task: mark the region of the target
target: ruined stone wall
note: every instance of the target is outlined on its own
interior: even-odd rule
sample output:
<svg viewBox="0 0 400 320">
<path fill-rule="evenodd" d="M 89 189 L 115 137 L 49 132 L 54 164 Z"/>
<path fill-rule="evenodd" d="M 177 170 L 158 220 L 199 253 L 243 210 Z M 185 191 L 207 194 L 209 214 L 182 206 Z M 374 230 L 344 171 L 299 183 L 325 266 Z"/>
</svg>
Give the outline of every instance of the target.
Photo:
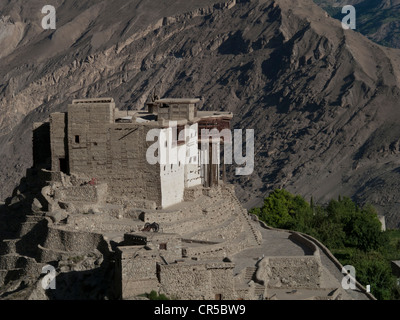
<svg viewBox="0 0 400 320">
<path fill-rule="evenodd" d="M 14 276 L 23 277 L 24 275 L 28 275 L 32 277 L 38 277 L 41 273 L 41 266 L 36 263 L 35 259 L 28 257 L 17 255 L 0 255 L 0 286 L 3 286 L 7 281 Z"/>
<path fill-rule="evenodd" d="M 187 257 L 195 257 L 205 259 L 215 258 L 219 257 L 223 258 L 227 255 L 226 248 L 227 243 L 217 243 L 219 244 L 205 245 L 204 246 L 188 247 L 186 249 L 186 253 Z"/>
<path fill-rule="evenodd" d="M 222 266 L 218 265 L 214 267 L 209 265 L 208 267 L 211 273 L 211 282 L 212 286 L 211 290 L 214 295 L 214 299 L 216 298 L 215 296 L 219 294 L 221 295 L 221 299 L 226 300 L 232 300 L 237 298 L 237 295 L 235 291 L 235 287 L 233 273 L 233 265 L 227 267 L 227 265 Z"/>
<path fill-rule="evenodd" d="M 184 201 L 194 201 L 203 195 L 203 186 L 201 185 L 198 186 L 185 189 L 184 196 Z M 201 177 L 200 179 L 200 184 L 201 182 Z"/>
<path fill-rule="evenodd" d="M 116 262 L 116 281 L 119 286 L 119 288 L 122 299 L 130 298 L 142 294 L 149 293 L 153 290 L 157 290 L 159 286 L 156 271 L 156 264 L 159 260 L 155 251 L 152 250 L 146 253 L 141 247 L 130 246 L 132 247 L 123 247 L 117 249 Z"/>
<path fill-rule="evenodd" d="M 58 228 L 53 227 L 49 227 L 47 236 L 45 241 L 43 247 L 47 249 L 70 252 L 90 252 L 96 249 L 106 254 L 108 246 L 104 240 L 102 235 L 94 233 L 84 232 L 79 232 L 67 230 L 63 230 Z"/>
<path fill-rule="evenodd" d="M 87 186 L 72 187 L 64 188 L 55 190 L 55 197 L 56 199 L 60 199 L 61 201 L 74 202 L 96 203 L 98 199 L 97 192 L 96 188 L 94 186 L 86 185 Z"/>
<path fill-rule="evenodd" d="M 106 199 L 107 193 L 107 184 L 92 185 L 88 184 L 88 185 L 77 186 L 67 187 L 62 187 L 55 189 L 54 195 L 54 199 L 60 204 L 60 202 L 67 204 L 73 204 L 76 206 L 81 206 L 82 208 L 86 206 L 95 204 L 100 205 L 104 203 Z"/>
<path fill-rule="evenodd" d="M 163 250 L 147 250 L 141 246 L 132 246 L 130 247 L 119 247 L 117 250 L 116 261 L 116 281 L 120 288 L 122 298 L 129 298 L 141 294 L 148 293 L 159 288 L 168 296 L 174 299 L 215 299 L 217 295 L 221 295 L 221 299 L 236 299 L 235 287 L 233 273 L 234 264 L 221 262 L 194 262 L 194 261 L 166 264 L 160 259 L 160 255 L 163 255 Z"/>
<path fill-rule="evenodd" d="M 315 256 L 299 256 L 297 257 L 267 257 L 260 261 L 256 275 L 257 279 L 262 281 L 270 288 L 316 288 L 320 287 L 321 275 L 322 271 L 319 259 Z"/>
<path fill-rule="evenodd" d="M 196 236 L 197 239 L 214 239 L 218 238 L 222 241 L 229 241 L 235 239 L 239 234 L 245 230 L 245 225 L 238 215 L 231 215 L 231 216 L 227 214 L 228 219 L 222 224 L 218 225 L 218 227 L 210 228 L 209 230 L 205 230 L 197 233 Z"/>
<path fill-rule="evenodd" d="M 144 215 L 144 222 L 148 222 L 151 223 L 156 222 L 162 226 L 163 224 L 170 223 L 177 223 L 181 221 L 182 220 L 187 219 L 188 214 L 189 213 L 180 211 L 160 212 L 155 211 L 153 212 L 146 212 Z"/>
<path fill-rule="evenodd" d="M 205 265 L 183 265 L 177 264 L 175 265 L 160 265 L 159 268 L 160 269 L 159 273 L 161 288 L 166 295 L 176 299 L 191 300 L 213 299 L 211 285 L 211 274 L 207 269 Z"/>
<path fill-rule="evenodd" d="M 168 261 L 171 262 L 182 258 L 182 240 L 180 235 L 174 234 L 156 233 L 150 232 L 141 232 L 143 233 L 124 234 L 124 246 L 141 245 L 145 245 L 146 248 L 153 250 Z"/>
<path fill-rule="evenodd" d="M 221 299 L 234 299 L 236 296 L 234 290 L 233 269 L 233 265 L 222 263 L 199 263 L 195 264 L 189 263 L 181 263 L 169 265 L 159 265 L 159 276 L 161 288 L 167 295 L 176 299 L 197 300 L 212 300 L 216 299 L 216 295 L 221 295 Z"/>
</svg>

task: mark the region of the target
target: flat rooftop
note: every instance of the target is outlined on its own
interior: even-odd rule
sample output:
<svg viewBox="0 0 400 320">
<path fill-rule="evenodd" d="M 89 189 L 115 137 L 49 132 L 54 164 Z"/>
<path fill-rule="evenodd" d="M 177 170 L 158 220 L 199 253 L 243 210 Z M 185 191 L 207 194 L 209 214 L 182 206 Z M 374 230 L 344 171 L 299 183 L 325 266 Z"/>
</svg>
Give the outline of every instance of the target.
<svg viewBox="0 0 400 320">
<path fill-rule="evenodd" d="M 159 99 L 153 102 L 153 103 L 158 104 L 195 104 L 200 102 L 200 99 L 196 98 L 165 98 L 163 99 Z"/>
<path fill-rule="evenodd" d="M 157 115 L 146 111 L 128 110 L 130 111 L 115 109 L 115 120 L 118 124 L 118 122 L 125 122 L 145 124 L 157 123 Z M 197 111 L 197 117 L 193 119 L 194 120 L 190 122 L 198 122 L 202 120 L 209 119 L 222 119 L 226 118 L 231 119 L 233 118 L 233 113 L 229 112 L 202 111 Z M 177 124 L 182 124 L 188 120 L 185 119 L 176 120 Z"/>
</svg>

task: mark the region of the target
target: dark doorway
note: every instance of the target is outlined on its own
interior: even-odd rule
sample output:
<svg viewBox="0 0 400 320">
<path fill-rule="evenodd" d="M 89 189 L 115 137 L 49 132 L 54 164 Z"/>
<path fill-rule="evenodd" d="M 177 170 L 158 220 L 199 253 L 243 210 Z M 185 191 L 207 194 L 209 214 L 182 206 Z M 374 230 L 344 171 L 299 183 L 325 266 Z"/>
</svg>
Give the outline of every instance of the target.
<svg viewBox="0 0 400 320">
<path fill-rule="evenodd" d="M 68 173 L 68 164 L 66 159 L 64 158 L 60 158 L 59 161 L 59 167 L 60 171 L 66 174 Z"/>
<path fill-rule="evenodd" d="M 51 146 L 50 139 L 50 123 L 44 123 L 40 125 L 35 127 L 33 131 L 33 167 L 40 169 L 46 169 L 51 170 L 51 153 L 50 144 Z"/>
</svg>

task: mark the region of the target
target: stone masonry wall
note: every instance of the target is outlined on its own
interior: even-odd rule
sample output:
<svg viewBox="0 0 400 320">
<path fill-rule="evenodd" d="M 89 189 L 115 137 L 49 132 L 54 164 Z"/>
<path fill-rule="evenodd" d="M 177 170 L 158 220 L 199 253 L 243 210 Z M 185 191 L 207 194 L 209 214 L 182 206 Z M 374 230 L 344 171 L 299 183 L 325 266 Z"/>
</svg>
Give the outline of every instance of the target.
<svg viewBox="0 0 400 320">
<path fill-rule="evenodd" d="M 215 295 L 219 294 L 221 295 L 221 299 L 226 300 L 232 300 L 237 298 L 237 293 L 236 295 L 235 289 L 233 273 L 233 266 L 229 266 L 228 268 L 223 267 L 219 267 L 211 268 L 209 265 L 209 269 L 211 273 L 211 279 L 212 287 L 211 289 L 214 295 L 213 299 L 215 299 Z"/>
<path fill-rule="evenodd" d="M 300 256 L 298 257 L 267 257 L 260 261 L 256 275 L 257 279 L 261 280 L 266 285 L 270 288 L 317 288 L 320 286 L 321 266 L 317 257 L 313 256 Z"/>
<path fill-rule="evenodd" d="M 159 276 L 161 288 L 167 295 L 176 299 L 195 300 L 214 300 L 218 294 L 223 299 L 233 299 L 237 296 L 234 291 L 233 269 L 233 265 L 222 263 L 181 263 L 169 265 L 159 265 Z"/>
<path fill-rule="evenodd" d="M 142 294 L 149 293 L 153 290 L 157 290 L 159 286 L 156 271 L 156 263 L 161 260 L 157 259 L 157 254 L 154 250 L 147 251 L 139 246 L 132 246 L 128 247 L 121 247 L 117 250 L 116 263 L 116 281 L 119 286 L 119 288 L 122 299 L 130 298 Z"/>
<path fill-rule="evenodd" d="M 68 112 L 68 145 L 71 173 L 90 179 L 94 178 L 101 182 L 107 182 L 109 194 L 116 197 L 126 197 L 154 201 L 159 205 L 161 204 L 160 173 L 160 165 L 150 165 L 146 159 L 146 152 L 151 143 L 146 141 L 146 136 L 151 127 L 134 123 L 114 123 L 113 114 L 113 104 L 87 104 L 69 105 Z"/>
<path fill-rule="evenodd" d="M 43 247 L 49 249 L 70 252 L 74 251 L 79 252 L 90 252 L 97 249 L 103 253 L 107 251 L 108 247 L 102 235 L 93 233 L 85 232 L 80 232 L 63 230 L 58 228 L 49 227 L 47 236 L 45 241 Z"/>
<path fill-rule="evenodd" d="M 55 199 L 67 202 L 88 204 L 101 203 L 105 201 L 107 193 L 107 184 L 102 184 L 94 186 L 90 185 L 77 186 L 60 188 L 55 190 Z"/>
</svg>

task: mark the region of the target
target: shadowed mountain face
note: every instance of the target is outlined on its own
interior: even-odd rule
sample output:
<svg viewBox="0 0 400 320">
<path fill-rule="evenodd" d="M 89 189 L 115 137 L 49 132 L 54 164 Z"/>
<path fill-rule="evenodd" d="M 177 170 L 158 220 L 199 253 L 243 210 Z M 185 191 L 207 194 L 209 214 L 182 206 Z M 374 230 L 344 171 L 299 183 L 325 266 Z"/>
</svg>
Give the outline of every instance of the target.
<svg viewBox="0 0 400 320">
<path fill-rule="evenodd" d="M 7 48 L 0 59 L 0 156 L 1 198 L 9 196 L 13 187 L 31 165 L 32 122 L 45 120 L 52 111 L 64 111 L 73 98 L 112 96 L 120 108 L 140 109 L 155 89 L 160 97 L 202 97 L 202 108 L 235 112 L 234 128 L 255 130 L 255 171 L 251 176 L 234 177 L 235 166 L 230 166 L 230 179 L 237 184 L 237 194 L 247 206 L 255 205 L 274 188 L 281 187 L 323 203 L 337 195 L 351 196 L 361 204 L 368 202 L 375 204 L 381 214 L 386 214 L 389 228 L 399 226 L 397 194 L 400 186 L 400 51 L 379 46 L 356 32 L 341 29 L 341 22 L 331 18 L 311 0 L 242 1 L 221 3 L 217 1 L 57 1 L 57 28 L 54 32 L 40 29 L 42 1 L 0 1 L 0 48 Z M 13 36 L 3 36 L 5 31 Z"/>
</svg>

